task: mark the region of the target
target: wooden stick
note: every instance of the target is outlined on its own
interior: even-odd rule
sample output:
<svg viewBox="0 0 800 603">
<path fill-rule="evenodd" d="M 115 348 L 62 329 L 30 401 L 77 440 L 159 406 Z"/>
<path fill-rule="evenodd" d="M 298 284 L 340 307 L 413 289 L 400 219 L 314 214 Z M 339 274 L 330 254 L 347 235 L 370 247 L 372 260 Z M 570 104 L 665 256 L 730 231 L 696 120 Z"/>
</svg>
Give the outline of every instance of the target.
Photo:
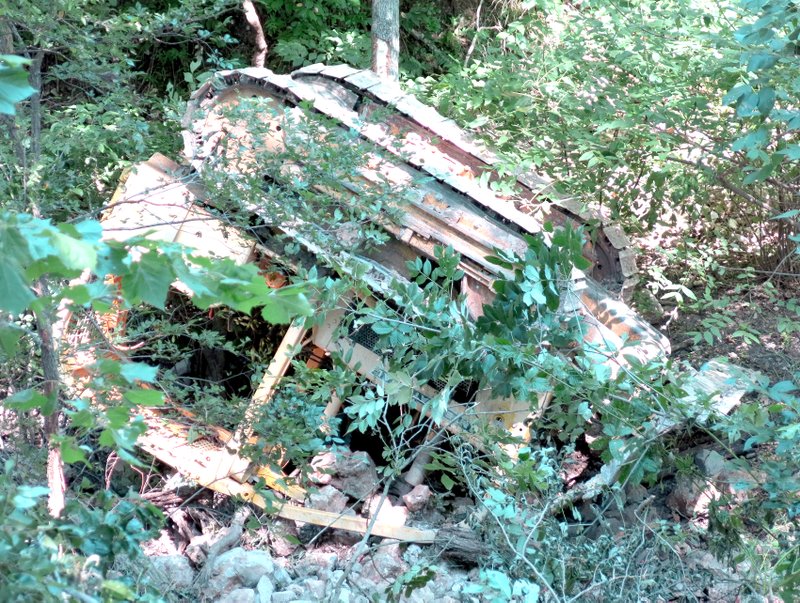
<svg viewBox="0 0 800 603">
<path fill-rule="evenodd" d="M 227 447 L 232 453 L 230 457 L 230 464 L 227 468 L 227 474 L 235 477 L 240 481 L 246 481 L 249 475 L 247 466 L 242 467 L 240 463 L 241 457 L 236 454 L 242 448 L 242 443 L 248 441 L 253 434 L 253 424 L 260 410 L 269 403 L 274 395 L 280 381 L 290 367 L 295 348 L 300 345 L 308 331 L 300 321 L 292 324 L 284 336 L 254 395 L 245 415 L 241 428 L 228 443 Z M 226 471 L 225 465 L 221 465 L 219 476 Z"/>
<path fill-rule="evenodd" d="M 223 466 L 250 462 L 206 441 L 188 442 L 188 427 L 165 418 L 155 409 L 149 408 L 140 410 L 149 429 L 139 437 L 137 445 L 153 456 L 204 485 L 222 479 L 244 479 L 241 471 L 231 476 L 230 469 Z M 300 487 L 289 484 L 285 476 L 266 467 L 258 467 L 253 470 L 253 475 L 263 479 L 267 486 L 295 500 L 301 501 L 305 499 L 306 491 Z"/>
<path fill-rule="evenodd" d="M 290 504 L 284 504 L 275 510 L 275 514 L 285 519 L 304 522 L 320 526 L 341 529 L 362 533 L 366 532 L 369 521 L 362 517 L 346 516 L 331 512 L 306 508 Z M 437 535 L 437 530 L 425 530 L 403 526 L 387 525 L 376 521 L 372 528 L 373 535 L 409 542 L 425 543 L 429 544 L 435 542 Z M 263 509 L 267 509 L 271 506 L 266 501 L 250 484 L 242 484 L 231 479 L 227 478 L 200 484 L 217 492 L 232 496 L 238 496 Z"/>
</svg>

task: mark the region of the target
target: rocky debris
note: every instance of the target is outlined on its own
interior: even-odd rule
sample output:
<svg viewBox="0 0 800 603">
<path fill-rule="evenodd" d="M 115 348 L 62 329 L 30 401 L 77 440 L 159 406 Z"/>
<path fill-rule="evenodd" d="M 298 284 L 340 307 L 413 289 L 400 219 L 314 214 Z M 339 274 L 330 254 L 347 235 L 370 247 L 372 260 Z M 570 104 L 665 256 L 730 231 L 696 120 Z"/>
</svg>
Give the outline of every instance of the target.
<svg viewBox="0 0 800 603">
<path fill-rule="evenodd" d="M 693 517 L 699 514 L 707 513 L 710 502 L 720 497 L 720 493 L 717 488 L 695 477 L 684 475 L 678 475 L 674 488 L 666 498 L 665 505 L 670 509 L 685 517 Z"/>
<path fill-rule="evenodd" d="M 203 533 L 203 534 L 195 536 L 191 539 L 185 551 L 185 554 L 197 568 L 202 566 L 206 559 L 209 549 L 213 542 L 218 536 L 210 533 Z"/>
<path fill-rule="evenodd" d="M 335 513 L 342 513 L 348 507 L 348 497 L 331 485 L 326 485 L 321 488 L 310 491 L 308 495 L 308 505 L 310 508 L 327 511 Z"/>
<path fill-rule="evenodd" d="M 704 476 L 711 478 L 717 477 L 725 469 L 725 459 L 717 451 L 704 449 L 696 453 L 693 460 Z"/>
<path fill-rule="evenodd" d="M 327 581 L 317 578 L 309 578 L 300 583 L 305 597 L 315 601 L 320 601 L 325 598 Z"/>
<path fill-rule="evenodd" d="M 321 485 L 329 485 L 331 482 L 336 469 L 336 454 L 330 450 L 316 455 L 310 462 L 311 472 L 308 477 L 315 483 Z"/>
<path fill-rule="evenodd" d="M 428 584 L 420 585 L 401 599 L 410 603 L 479 601 L 464 592 L 469 582 L 479 580 L 477 573 L 469 573 L 451 564 L 441 557 L 429 558 L 430 550 L 418 545 L 406 545 L 390 540 L 384 540 L 350 567 L 347 559 L 354 551 L 350 548 L 328 544 L 309 551 L 287 568 L 281 567 L 285 560 L 274 561 L 268 552 L 233 548 L 211 560 L 208 582 L 205 586 L 191 580 L 195 575 L 186 557 L 172 556 L 153 560 L 154 566 L 163 568 L 164 572 L 178 571 L 185 577 L 169 585 L 161 582 L 159 587 L 169 601 L 195 600 L 199 603 L 297 603 L 321 601 L 333 601 L 339 603 L 366 603 L 385 599 L 398 578 L 412 566 L 430 568 L 434 574 Z"/>
<path fill-rule="evenodd" d="M 309 492 L 307 506 L 316 509 L 343 515 L 355 516 L 356 512 L 352 507 L 347 496 L 332 486 L 326 485 L 320 488 Z M 297 530 L 296 534 L 301 543 L 308 545 L 326 529 L 317 525 L 296 521 Z M 358 542 L 361 538 L 361 534 L 344 530 L 334 529 L 328 531 L 331 541 L 348 546 Z"/>
<path fill-rule="evenodd" d="M 407 570 L 407 564 L 403 561 L 399 543 L 387 541 L 383 542 L 372 555 L 364 559 L 359 574 L 362 579 L 366 580 L 379 587 L 384 587 L 393 583 L 401 574 Z"/>
<path fill-rule="evenodd" d="M 475 510 L 475 503 L 472 499 L 464 497 L 455 497 L 451 503 L 451 511 L 448 519 L 453 523 L 458 523 L 466 520 Z"/>
<path fill-rule="evenodd" d="M 336 552 L 332 552 L 316 550 L 306 552 L 308 553 L 295 564 L 295 571 L 298 577 L 320 576 L 329 574 L 336 569 L 339 561 L 339 557 Z"/>
<path fill-rule="evenodd" d="M 269 536 L 270 547 L 273 554 L 279 557 L 286 557 L 292 554 L 298 549 L 299 545 L 297 541 L 297 530 L 293 522 L 283 519 L 275 521 L 270 531 Z"/>
<path fill-rule="evenodd" d="M 238 589 L 251 589 L 256 588 L 262 578 L 273 573 L 276 565 L 267 551 L 247 551 L 241 547 L 237 547 L 219 555 L 214 561 L 210 571 L 211 578 L 206 589 L 207 594 L 213 598 Z"/>
<path fill-rule="evenodd" d="M 646 487 L 638 483 L 631 483 L 626 486 L 625 491 L 625 496 L 627 504 L 637 504 L 645 500 L 648 496 L 648 491 Z"/>
<path fill-rule="evenodd" d="M 409 511 L 405 506 L 401 505 L 396 506 L 392 504 L 388 497 L 386 498 L 379 494 L 372 497 L 366 504 L 366 510 L 369 518 L 377 515 L 376 521 L 386 525 L 399 526 L 405 525 Z"/>
<path fill-rule="evenodd" d="M 330 485 L 352 498 L 356 500 L 364 500 L 376 491 L 378 484 L 378 474 L 374 463 L 367 453 L 362 451 L 353 452 L 345 448 L 337 448 L 317 455 L 312 460 L 310 464 L 312 471 L 309 476 L 314 483 L 324 486 Z"/>
<path fill-rule="evenodd" d="M 265 575 L 259 581 L 255 589 L 260 602 L 271 601 L 273 594 L 275 591 L 275 585 L 269 577 Z"/>
<path fill-rule="evenodd" d="M 678 475 L 676 479 L 675 485 L 666 498 L 665 505 L 670 509 L 686 517 L 692 517 L 694 506 L 699 499 L 702 492 L 703 485 L 695 478 L 684 475 Z"/>
<path fill-rule="evenodd" d="M 759 483 L 763 483 L 767 480 L 765 476 L 761 477 L 757 472 L 755 476 L 749 472 L 741 469 L 726 468 L 717 476 L 717 482 L 723 490 L 733 495 L 734 499 L 741 502 L 745 500 L 749 495 L 748 491 L 754 488 L 758 487 Z"/>
<path fill-rule="evenodd" d="M 148 574 L 153 583 L 161 590 L 167 591 L 184 590 L 190 589 L 195 578 L 195 573 L 189 561 L 186 557 L 180 555 L 157 556 L 150 558 L 151 568 Z"/>
<path fill-rule="evenodd" d="M 219 603 L 260 603 L 261 599 L 257 599 L 256 593 L 253 589 L 245 588 L 240 588 L 232 591 L 223 596 L 219 599 Z"/>
<path fill-rule="evenodd" d="M 702 550 L 691 550 L 685 557 L 687 569 L 694 572 L 703 572 L 708 574 L 709 582 L 708 588 L 701 596 L 705 595 L 709 601 L 738 601 L 741 587 L 747 583 L 740 575 L 716 559 L 710 552 Z"/>
<path fill-rule="evenodd" d="M 402 500 L 409 512 L 417 512 L 424 508 L 430 500 L 431 494 L 430 488 L 426 485 L 422 484 L 416 486 L 408 493 L 403 496 Z"/>
<path fill-rule="evenodd" d="M 344 450 L 335 453 L 334 474 L 330 484 L 349 496 L 357 500 L 364 500 L 369 496 L 374 493 L 378 485 L 378 476 L 375 464 L 367 453 L 362 451 L 354 452 Z"/>
</svg>

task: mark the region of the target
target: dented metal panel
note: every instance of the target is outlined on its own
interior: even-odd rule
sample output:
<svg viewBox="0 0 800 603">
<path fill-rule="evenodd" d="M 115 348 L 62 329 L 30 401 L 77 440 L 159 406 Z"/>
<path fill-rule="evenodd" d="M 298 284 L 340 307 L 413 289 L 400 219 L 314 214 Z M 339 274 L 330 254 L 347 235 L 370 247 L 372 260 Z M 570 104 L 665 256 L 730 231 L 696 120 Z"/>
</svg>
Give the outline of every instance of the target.
<svg viewBox="0 0 800 603">
<path fill-rule="evenodd" d="M 103 216 L 104 236 L 114 240 L 124 240 L 136 235 L 146 235 L 151 239 L 169 242 L 179 242 L 208 257 L 230 258 L 239 263 L 244 263 L 248 261 L 254 248 L 254 242 L 243 237 L 238 229 L 226 224 L 218 217 L 211 214 L 200 206 L 198 198 L 189 183 L 192 179 L 186 168 L 157 153 L 149 160 L 133 168 L 116 194 L 113 202 Z"/>
</svg>

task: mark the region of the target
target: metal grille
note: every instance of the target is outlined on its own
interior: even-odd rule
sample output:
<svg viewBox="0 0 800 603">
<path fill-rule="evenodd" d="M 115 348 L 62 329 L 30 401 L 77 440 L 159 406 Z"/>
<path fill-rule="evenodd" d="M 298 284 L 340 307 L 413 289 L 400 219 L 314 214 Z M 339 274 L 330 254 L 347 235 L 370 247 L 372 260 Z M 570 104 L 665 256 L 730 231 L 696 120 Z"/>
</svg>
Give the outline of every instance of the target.
<svg viewBox="0 0 800 603">
<path fill-rule="evenodd" d="M 351 332 L 349 336 L 352 341 L 372 351 L 377 349 L 380 338 L 380 336 L 373 331 L 371 325 L 363 325 L 352 332 Z"/>
</svg>

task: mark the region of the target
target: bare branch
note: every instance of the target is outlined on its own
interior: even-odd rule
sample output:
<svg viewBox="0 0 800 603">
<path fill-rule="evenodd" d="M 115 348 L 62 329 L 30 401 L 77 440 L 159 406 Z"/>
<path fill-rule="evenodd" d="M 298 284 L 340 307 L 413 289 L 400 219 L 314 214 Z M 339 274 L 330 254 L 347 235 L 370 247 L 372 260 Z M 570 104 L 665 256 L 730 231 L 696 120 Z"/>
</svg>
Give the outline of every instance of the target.
<svg viewBox="0 0 800 603">
<path fill-rule="evenodd" d="M 257 12 L 251 0 L 243 0 L 243 8 L 246 19 L 253 33 L 255 46 L 251 61 L 253 67 L 264 67 L 266 57 L 268 49 L 262 25 Z"/>
</svg>

